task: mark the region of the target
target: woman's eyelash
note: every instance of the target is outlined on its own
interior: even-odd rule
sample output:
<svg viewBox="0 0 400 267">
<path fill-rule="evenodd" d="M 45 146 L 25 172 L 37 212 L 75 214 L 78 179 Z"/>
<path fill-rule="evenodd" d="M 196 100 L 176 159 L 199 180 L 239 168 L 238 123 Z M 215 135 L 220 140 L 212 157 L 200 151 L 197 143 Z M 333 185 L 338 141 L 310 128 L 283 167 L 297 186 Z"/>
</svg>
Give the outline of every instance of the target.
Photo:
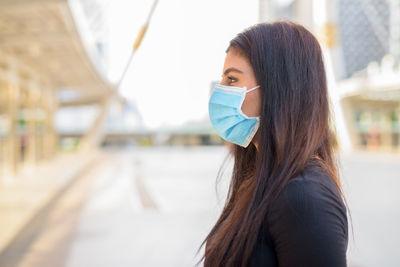
<svg viewBox="0 0 400 267">
<path fill-rule="evenodd" d="M 232 81 L 237 81 L 237 79 L 233 77 L 229 76 L 228 75 L 228 79 Z"/>
</svg>

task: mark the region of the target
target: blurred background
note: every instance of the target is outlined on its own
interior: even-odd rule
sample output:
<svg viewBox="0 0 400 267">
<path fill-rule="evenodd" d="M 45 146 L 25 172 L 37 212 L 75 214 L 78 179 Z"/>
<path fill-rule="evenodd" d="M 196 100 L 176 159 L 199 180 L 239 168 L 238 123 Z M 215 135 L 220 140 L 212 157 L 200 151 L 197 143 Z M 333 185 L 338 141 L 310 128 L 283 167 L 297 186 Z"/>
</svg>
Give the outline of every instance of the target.
<svg viewBox="0 0 400 267">
<path fill-rule="evenodd" d="M 210 126 L 207 106 L 211 85 L 220 79 L 227 46 L 230 39 L 247 27 L 259 22 L 287 19 L 300 23 L 313 32 L 323 47 L 331 98 L 333 104 L 341 154 L 341 179 L 350 206 L 348 264 L 353 267 L 380 266 L 400 266 L 400 124 L 400 0 L 246 0 L 194 1 L 174 0 L 166 1 L 80 0 L 0 0 L 0 266 L 66 266 L 70 267 L 111 266 L 193 266 L 203 253 L 195 253 L 215 222 L 221 210 L 229 181 L 233 159 L 228 159 L 220 182 L 216 183 L 216 176 L 228 152 L 227 147 Z"/>
</svg>

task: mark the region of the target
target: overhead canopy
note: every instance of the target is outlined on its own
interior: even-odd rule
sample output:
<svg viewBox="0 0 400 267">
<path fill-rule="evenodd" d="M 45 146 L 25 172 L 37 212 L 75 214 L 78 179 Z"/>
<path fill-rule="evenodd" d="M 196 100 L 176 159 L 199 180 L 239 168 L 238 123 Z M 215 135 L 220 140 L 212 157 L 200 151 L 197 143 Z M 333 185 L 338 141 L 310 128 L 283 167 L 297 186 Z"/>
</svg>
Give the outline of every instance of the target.
<svg viewBox="0 0 400 267">
<path fill-rule="evenodd" d="M 50 82 L 51 86 L 59 90 L 73 91 L 67 102 L 59 104 L 64 105 L 84 104 L 98 101 L 113 93 L 114 89 L 105 77 L 104 44 L 101 40 L 102 29 L 102 9 L 94 0 L 0 0 L 0 50 L 5 54 L 11 54 Z"/>
</svg>

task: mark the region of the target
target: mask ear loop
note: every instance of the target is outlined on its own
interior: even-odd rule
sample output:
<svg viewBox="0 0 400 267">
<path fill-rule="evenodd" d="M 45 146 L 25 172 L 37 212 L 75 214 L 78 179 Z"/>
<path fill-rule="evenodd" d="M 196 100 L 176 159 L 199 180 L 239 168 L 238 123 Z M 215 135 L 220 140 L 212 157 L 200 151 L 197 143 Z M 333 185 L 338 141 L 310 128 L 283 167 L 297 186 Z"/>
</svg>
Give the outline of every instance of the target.
<svg viewBox="0 0 400 267">
<path fill-rule="evenodd" d="M 258 85 L 248 90 L 246 90 L 246 95 L 249 91 L 250 92 L 260 87 L 260 85 Z"/>
</svg>

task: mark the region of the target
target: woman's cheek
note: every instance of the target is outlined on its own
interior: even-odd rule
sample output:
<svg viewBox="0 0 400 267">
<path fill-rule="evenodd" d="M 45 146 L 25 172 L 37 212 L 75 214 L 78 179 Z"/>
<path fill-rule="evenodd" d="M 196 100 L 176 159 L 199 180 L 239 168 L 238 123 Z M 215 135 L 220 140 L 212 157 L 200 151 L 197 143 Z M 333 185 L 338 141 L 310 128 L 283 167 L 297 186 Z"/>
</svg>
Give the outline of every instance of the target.
<svg viewBox="0 0 400 267">
<path fill-rule="evenodd" d="M 247 94 L 242 106 L 242 111 L 248 116 L 255 117 L 253 116 L 258 116 L 260 115 L 261 105 L 261 94 L 256 90 L 251 92 L 253 93 L 251 95 Z"/>
</svg>

